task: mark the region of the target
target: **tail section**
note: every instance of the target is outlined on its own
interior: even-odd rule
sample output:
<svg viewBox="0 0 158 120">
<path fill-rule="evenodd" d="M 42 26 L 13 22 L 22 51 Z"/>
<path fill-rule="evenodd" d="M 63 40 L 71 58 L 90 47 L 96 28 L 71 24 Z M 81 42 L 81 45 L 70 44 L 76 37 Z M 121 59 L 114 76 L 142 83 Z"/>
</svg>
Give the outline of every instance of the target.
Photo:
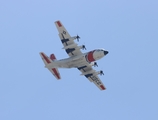
<svg viewBox="0 0 158 120">
<path fill-rule="evenodd" d="M 51 53 L 50 58 L 42 52 L 41 51 L 40 55 L 44 63 L 46 68 L 48 68 L 48 69 L 57 79 L 61 79 L 60 74 L 57 68 L 53 67 L 53 61 L 57 59 L 56 58 L 54 54 L 52 54 Z"/>
<path fill-rule="evenodd" d="M 56 58 L 54 54 L 52 54 L 51 53 L 50 58 L 52 61 L 56 60 Z"/>
</svg>

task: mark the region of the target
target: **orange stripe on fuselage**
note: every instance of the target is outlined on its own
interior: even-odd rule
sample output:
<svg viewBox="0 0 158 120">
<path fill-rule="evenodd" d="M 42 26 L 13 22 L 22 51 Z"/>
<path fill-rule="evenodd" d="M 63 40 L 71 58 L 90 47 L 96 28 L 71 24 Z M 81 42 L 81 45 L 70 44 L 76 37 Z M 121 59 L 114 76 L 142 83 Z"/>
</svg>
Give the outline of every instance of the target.
<svg viewBox="0 0 158 120">
<path fill-rule="evenodd" d="M 93 56 L 94 51 L 92 51 L 88 53 L 87 56 L 88 61 L 91 62 L 95 61 L 95 60 Z"/>
</svg>

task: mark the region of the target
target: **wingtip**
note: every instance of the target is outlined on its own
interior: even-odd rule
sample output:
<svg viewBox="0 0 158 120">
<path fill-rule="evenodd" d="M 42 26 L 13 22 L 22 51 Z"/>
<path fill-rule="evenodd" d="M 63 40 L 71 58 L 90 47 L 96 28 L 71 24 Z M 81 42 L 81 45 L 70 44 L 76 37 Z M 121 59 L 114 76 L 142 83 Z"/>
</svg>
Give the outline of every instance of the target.
<svg viewBox="0 0 158 120">
<path fill-rule="evenodd" d="M 55 23 L 58 27 L 62 27 L 62 22 L 61 24 L 60 20 L 56 20 L 58 21 L 55 21 Z"/>
<path fill-rule="evenodd" d="M 60 20 L 56 20 L 55 22 L 59 22 L 58 21 L 60 22 Z"/>
<path fill-rule="evenodd" d="M 102 90 L 106 90 L 107 89 L 103 86 L 105 85 L 100 85 L 100 86 Z"/>
<path fill-rule="evenodd" d="M 52 63 L 51 62 L 51 61 L 47 55 L 44 54 L 46 53 L 40 52 L 40 54 L 41 58 L 45 60 L 46 64 Z"/>
</svg>

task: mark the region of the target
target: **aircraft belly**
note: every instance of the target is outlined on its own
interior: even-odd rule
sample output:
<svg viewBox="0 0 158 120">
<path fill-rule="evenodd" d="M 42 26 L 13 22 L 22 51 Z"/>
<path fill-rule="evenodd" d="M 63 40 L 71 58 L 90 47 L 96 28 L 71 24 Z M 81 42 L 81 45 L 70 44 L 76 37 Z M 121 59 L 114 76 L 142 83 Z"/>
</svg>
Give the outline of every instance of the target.
<svg viewBox="0 0 158 120">
<path fill-rule="evenodd" d="M 68 64 L 67 65 L 67 61 L 61 60 L 63 61 L 56 61 L 55 64 L 56 62 L 56 67 L 61 68 L 70 68 Z"/>
<path fill-rule="evenodd" d="M 88 64 L 88 63 L 85 58 L 84 56 L 75 56 L 77 57 L 64 59 L 58 61 L 57 64 L 59 65 L 56 65 L 60 68 L 75 68 L 83 66 L 87 64 Z"/>
<path fill-rule="evenodd" d="M 79 58 L 81 59 L 71 61 L 68 65 L 71 67 L 76 67 L 74 68 L 85 65 L 87 63 L 85 59 L 83 58 Z"/>
</svg>

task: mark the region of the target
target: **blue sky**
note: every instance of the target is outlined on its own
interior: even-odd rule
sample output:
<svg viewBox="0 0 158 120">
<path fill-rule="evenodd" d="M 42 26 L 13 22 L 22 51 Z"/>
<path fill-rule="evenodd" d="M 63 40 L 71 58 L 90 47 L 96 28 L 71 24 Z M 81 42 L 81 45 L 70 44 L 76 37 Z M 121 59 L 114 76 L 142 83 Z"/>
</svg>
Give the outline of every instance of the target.
<svg viewBox="0 0 158 120">
<path fill-rule="evenodd" d="M 0 7 L 0 67 L 0 120 L 44 120 L 84 120 L 94 120 L 98 119 L 103 120 L 149 120 L 149 119 L 156 120 L 158 119 L 158 46 L 158 1 L 154 0 L 104 0 L 97 1 L 91 0 L 82 1 L 72 0 L 52 0 L 43 1 L 41 0 L 4 0 L 0 0 Z M 46 69 L 38 53 L 42 51 L 49 55 L 53 52 L 59 60 L 68 56 L 62 48 L 63 47 L 58 36 L 57 30 L 54 24 L 55 20 L 61 20 L 64 25 L 72 36 L 79 34 L 81 38 L 79 44 L 85 44 L 87 49 L 85 52 L 98 48 L 103 48 L 109 51 L 109 54 L 98 62 L 99 67 L 94 69 L 104 71 L 105 75 L 100 77 L 107 88 L 107 91 L 100 91 L 95 85 L 91 83 L 84 77 L 80 76 L 81 72 L 76 69 L 59 69 L 62 79 L 58 82 L 53 75 Z"/>
</svg>

